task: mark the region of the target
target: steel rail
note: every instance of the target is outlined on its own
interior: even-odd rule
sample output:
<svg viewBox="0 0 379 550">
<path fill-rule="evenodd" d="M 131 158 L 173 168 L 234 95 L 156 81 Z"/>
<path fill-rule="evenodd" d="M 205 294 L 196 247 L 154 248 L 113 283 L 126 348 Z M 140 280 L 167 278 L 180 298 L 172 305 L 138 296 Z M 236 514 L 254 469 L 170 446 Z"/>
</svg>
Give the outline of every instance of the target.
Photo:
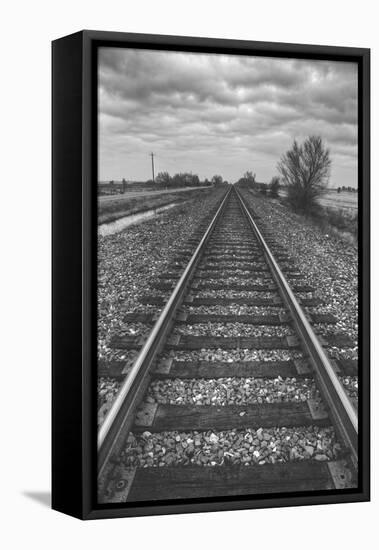
<svg viewBox="0 0 379 550">
<path fill-rule="evenodd" d="M 138 404 L 138 395 L 149 370 L 168 332 L 174 314 L 181 302 L 186 289 L 201 256 L 205 246 L 225 206 L 227 200 L 232 190 L 232 187 L 225 195 L 218 209 L 174 289 L 131 369 L 120 389 L 98 432 L 97 448 L 98 452 L 98 475 L 100 476 L 115 447 L 122 432 L 128 432 L 124 428 Z"/>
<path fill-rule="evenodd" d="M 280 293 L 293 318 L 298 335 L 305 349 L 308 354 L 319 384 L 321 392 L 340 436 L 351 453 L 351 457 L 355 468 L 358 464 L 358 418 L 357 413 L 346 393 L 330 361 L 297 300 L 266 242 L 248 209 L 240 192 L 235 190 L 248 220 L 261 246 L 273 276 L 278 285 Z"/>
</svg>

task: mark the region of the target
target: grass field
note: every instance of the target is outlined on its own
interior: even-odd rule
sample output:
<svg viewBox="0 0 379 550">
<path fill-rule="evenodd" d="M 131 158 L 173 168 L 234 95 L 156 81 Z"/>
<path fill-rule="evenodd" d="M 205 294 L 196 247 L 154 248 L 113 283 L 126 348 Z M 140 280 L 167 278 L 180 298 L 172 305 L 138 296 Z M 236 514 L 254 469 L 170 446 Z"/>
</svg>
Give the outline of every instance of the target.
<svg viewBox="0 0 379 550">
<path fill-rule="evenodd" d="M 319 200 L 320 204 L 327 207 L 348 210 L 357 210 L 358 206 L 358 193 L 346 192 L 342 191 L 339 193 L 330 190 L 325 193 Z"/>
<path fill-rule="evenodd" d="M 123 197 L 124 199 L 127 194 L 127 198 L 132 198 L 146 196 L 155 196 L 164 194 L 181 193 L 187 193 L 192 190 L 205 189 L 209 189 L 209 186 L 199 186 L 195 187 L 168 188 L 152 189 L 134 189 L 127 188 L 124 194 L 103 195 L 99 195 L 98 199 L 100 203 L 104 203 L 112 201 L 116 201 Z"/>
<path fill-rule="evenodd" d="M 343 210 L 352 213 L 350 214 L 356 213 L 358 206 L 358 193 L 346 192 L 342 191 L 339 193 L 335 190 L 328 190 L 317 200 L 321 205 L 328 208 L 339 210 Z M 280 196 L 285 197 L 286 195 L 286 191 L 282 189 L 279 192 Z"/>
<path fill-rule="evenodd" d="M 322 207 L 318 213 L 315 213 L 314 218 L 318 223 L 326 232 L 335 230 L 344 235 L 352 235 L 356 240 L 358 229 L 358 193 L 346 192 L 341 191 L 339 194 L 336 190 L 329 190 L 317 200 Z M 278 194 L 284 198 L 286 194 L 285 190 L 281 189 Z"/>
<path fill-rule="evenodd" d="M 115 195 L 111 197 L 111 200 L 103 200 L 102 196 L 98 202 L 98 225 L 105 223 L 109 223 L 123 217 L 156 208 L 161 207 L 174 202 L 177 203 L 186 201 L 195 197 L 201 193 L 205 196 L 213 192 L 212 188 L 207 187 L 203 188 L 197 188 L 194 190 L 187 190 L 187 192 L 172 192 L 148 194 L 140 193 Z"/>
</svg>

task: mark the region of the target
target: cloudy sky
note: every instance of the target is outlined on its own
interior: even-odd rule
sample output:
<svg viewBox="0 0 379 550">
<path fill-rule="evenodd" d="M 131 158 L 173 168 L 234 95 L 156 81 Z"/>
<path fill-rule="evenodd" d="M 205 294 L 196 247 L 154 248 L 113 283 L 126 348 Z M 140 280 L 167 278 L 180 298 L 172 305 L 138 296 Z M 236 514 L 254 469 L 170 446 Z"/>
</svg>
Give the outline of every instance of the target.
<svg viewBox="0 0 379 550">
<path fill-rule="evenodd" d="M 268 181 L 275 174 L 278 159 L 291 145 L 294 139 L 302 140 L 311 134 L 321 135 L 330 149 L 333 164 L 330 186 L 346 185 L 357 186 L 357 66 L 349 63 L 266 58 L 110 48 L 100 48 L 99 57 L 99 180 L 145 180 L 151 177 L 151 152 L 155 153 L 156 172 L 167 171 L 172 175 L 177 172 L 192 171 L 202 179 L 218 173 L 231 182 L 238 180 L 247 169 L 256 173 L 258 181 Z"/>
</svg>

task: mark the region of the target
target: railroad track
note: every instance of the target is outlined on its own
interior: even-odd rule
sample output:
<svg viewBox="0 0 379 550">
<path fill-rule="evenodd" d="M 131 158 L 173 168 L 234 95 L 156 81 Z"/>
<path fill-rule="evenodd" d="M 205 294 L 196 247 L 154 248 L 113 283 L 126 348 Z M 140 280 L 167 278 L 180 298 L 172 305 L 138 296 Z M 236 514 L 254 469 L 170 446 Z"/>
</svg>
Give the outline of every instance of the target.
<svg viewBox="0 0 379 550">
<path fill-rule="evenodd" d="M 351 361 L 331 361 L 326 353 L 329 346 L 353 346 L 347 337 L 333 329 L 329 335 L 317 336 L 311 324 L 337 325 L 334 315 L 312 312 L 321 302 L 311 294 L 314 289 L 302 283 L 301 275 L 285 250 L 276 244 L 269 230 L 263 235 L 258 226 L 260 222 L 250 211 L 239 191 L 232 187 L 225 196 L 211 222 L 201 237 L 190 239 L 187 247 L 177 256 L 143 303 L 163 307 L 160 314 L 139 312 L 126 315 L 125 322 L 139 322 L 152 327 L 148 337 L 119 335 L 110 344 L 117 350 L 138 351 L 137 359 L 131 364 L 119 361 L 101 368 L 99 373 L 120 379 L 121 387 L 99 430 L 98 437 L 98 498 L 100 502 L 116 502 L 244 495 L 353 488 L 357 485 L 358 457 L 358 431 L 356 407 L 345 392 L 338 376 L 356 374 L 356 364 Z"/>
</svg>

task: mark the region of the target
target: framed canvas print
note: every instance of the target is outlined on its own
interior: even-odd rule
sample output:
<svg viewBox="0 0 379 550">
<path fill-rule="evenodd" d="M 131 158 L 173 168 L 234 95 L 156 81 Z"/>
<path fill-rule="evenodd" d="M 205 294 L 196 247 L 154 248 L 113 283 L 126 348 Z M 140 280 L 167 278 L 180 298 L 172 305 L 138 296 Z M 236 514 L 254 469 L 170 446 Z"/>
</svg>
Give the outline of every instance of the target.
<svg viewBox="0 0 379 550">
<path fill-rule="evenodd" d="M 369 500 L 369 49 L 85 31 L 53 41 L 53 508 L 83 519 L 361 501 Z"/>
</svg>

